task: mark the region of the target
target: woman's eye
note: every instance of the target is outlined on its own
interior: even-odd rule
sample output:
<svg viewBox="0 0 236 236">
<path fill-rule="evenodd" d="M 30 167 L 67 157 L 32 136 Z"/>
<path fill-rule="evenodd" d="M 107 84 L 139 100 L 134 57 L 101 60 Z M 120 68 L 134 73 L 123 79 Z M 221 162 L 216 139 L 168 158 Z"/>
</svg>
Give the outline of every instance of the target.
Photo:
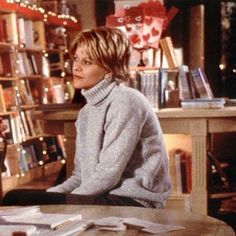
<svg viewBox="0 0 236 236">
<path fill-rule="evenodd" d="M 93 63 L 91 61 L 87 60 L 85 60 L 84 63 L 86 65 L 91 65 Z"/>
</svg>

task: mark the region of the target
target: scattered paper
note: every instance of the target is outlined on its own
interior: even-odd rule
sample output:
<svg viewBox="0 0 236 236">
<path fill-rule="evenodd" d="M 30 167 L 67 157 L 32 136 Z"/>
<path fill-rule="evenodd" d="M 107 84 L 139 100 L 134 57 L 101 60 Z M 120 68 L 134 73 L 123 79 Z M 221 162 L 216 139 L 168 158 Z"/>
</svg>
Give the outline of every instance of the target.
<svg viewBox="0 0 236 236">
<path fill-rule="evenodd" d="M 112 227 L 116 226 L 120 223 L 123 222 L 124 218 L 120 217 L 110 216 L 112 217 L 108 217 L 100 219 L 95 221 L 94 224 L 98 226 L 103 226 Z"/>
<path fill-rule="evenodd" d="M 12 236 L 14 234 L 12 233 L 20 232 L 25 233 L 26 236 L 31 236 L 36 235 L 38 234 L 37 227 L 33 226 L 17 225 L 1 225 L 0 228 L 0 235 L 8 236 Z"/>
<path fill-rule="evenodd" d="M 112 217 L 103 218 L 99 220 L 97 220 L 93 223 L 98 227 L 99 230 L 120 231 L 125 231 L 127 227 L 128 228 L 134 228 L 143 232 L 152 233 L 150 234 L 164 233 L 172 231 L 185 229 L 186 228 L 180 225 L 161 224 L 150 221 L 138 219 L 136 218 L 125 218 L 110 216 Z"/>
<path fill-rule="evenodd" d="M 158 224 L 156 223 L 154 223 L 150 221 L 142 220 L 135 218 L 125 218 L 123 221 L 125 224 L 132 227 L 132 226 L 134 227 L 145 228 L 155 226 Z"/>
<path fill-rule="evenodd" d="M 55 230 L 43 229 L 40 230 L 40 236 L 67 236 L 78 235 L 82 232 L 83 232 L 88 229 L 95 225 L 92 223 L 94 222 L 81 220 L 79 221 L 74 221 L 60 228 Z"/>
<path fill-rule="evenodd" d="M 13 232 L 24 232 L 28 236 L 35 235 L 60 236 L 64 236 L 68 235 L 77 234 L 84 231 L 93 226 L 97 226 L 98 230 L 117 231 L 124 231 L 129 228 L 134 228 L 142 232 L 146 232 L 152 234 L 159 234 L 177 230 L 186 229 L 182 225 L 162 224 L 156 223 L 151 221 L 143 220 L 136 218 L 128 218 L 112 216 L 92 221 L 93 220 L 82 221 L 82 216 L 79 214 L 54 214 L 42 213 L 39 206 L 35 206 L 33 207 L 18 207 L 0 211 L 0 236 L 4 231 L 4 236 L 12 235 Z"/>
<path fill-rule="evenodd" d="M 180 230 L 185 229 L 185 227 L 178 225 L 172 225 L 158 224 L 154 225 L 156 226 L 152 226 L 145 228 L 144 227 L 141 231 L 143 232 L 147 232 L 153 234 L 157 234 L 164 233 L 172 231 Z"/>
<path fill-rule="evenodd" d="M 9 208 L 6 210 L 0 210 L 0 217 L 5 216 L 22 215 L 20 216 L 26 215 L 30 215 L 35 213 L 40 212 L 40 207 L 38 206 L 30 206 L 28 207 L 19 207 Z"/>
<path fill-rule="evenodd" d="M 74 214 L 46 214 L 41 212 L 37 212 L 29 216 L 29 215 L 24 216 L 20 215 L 2 216 L 0 218 L 0 222 L 2 221 L 6 223 L 6 222 L 11 223 L 15 223 L 28 224 L 35 225 L 43 227 L 48 227 L 52 229 L 54 229 L 57 227 L 58 227 L 63 224 L 66 224 L 74 220 L 81 220 L 82 218 L 82 216 L 78 214 L 72 215 Z"/>
<path fill-rule="evenodd" d="M 105 227 L 99 227 L 99 230 L 110 231 L 126 231 L 126 227 L 127 229 L 126 225 L 121 222 L 119 223 L 115 226 L 110 227 L 112 226 L 107 227 L 109 226 Z"/>
</svg>

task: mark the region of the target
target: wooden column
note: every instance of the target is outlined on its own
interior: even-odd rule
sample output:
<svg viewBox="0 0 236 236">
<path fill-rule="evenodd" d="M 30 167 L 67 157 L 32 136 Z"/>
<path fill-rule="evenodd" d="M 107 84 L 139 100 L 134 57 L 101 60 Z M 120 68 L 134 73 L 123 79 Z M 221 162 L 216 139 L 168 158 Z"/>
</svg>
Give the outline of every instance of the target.
<svg viewBox="0 0 236 236">
<path fill-rule="evenodd" d="M 200 67 L 204 68 L 204 38 L 205 40 L 204 33 L 204 6 L 202 5 L 197 5 L 199 6 L 194 6 L 190 8 L 189 27 L 189 53 L 188 51 L 189 59 L 189 67 L 191 68 Z"/>
<path fill-rule="evenodd" d="M 207 214 L 207 168 L 207 119 L 195 119 L 190 124 L 190 132 L 192 136 L 192 191 L 191 195 L 192 201 L 192 208 L 193 212 L 198 212 L 203 214 Z"/>
</svg>

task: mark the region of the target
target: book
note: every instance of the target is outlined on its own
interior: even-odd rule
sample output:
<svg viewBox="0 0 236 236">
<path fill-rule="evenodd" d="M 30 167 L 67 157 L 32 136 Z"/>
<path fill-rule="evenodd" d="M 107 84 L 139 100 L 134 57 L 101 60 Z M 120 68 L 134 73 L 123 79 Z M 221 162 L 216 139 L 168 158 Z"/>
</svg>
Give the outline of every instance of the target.
<svg viewBox="0 0 236 236">
<path fill-rule="evenodd" d="M 29 168 L 26 157 L 25 158 L 25 153 L 24 149 L 22 145 L 20 145 L 18 150 L 19 150 L 18 160 L 19 172 L 22 173 L 26 172 L 30 169 Z"/>
<path fill-rule="evenodd" d="M 19 174 L 19 168 L 18 155 L 19 157 L 18 146 L 16 145 L 8 145 L 7 148 L 7 154 L 5 160 L 5 164 L 7 168 L 6 172 L 4 173 L 6 177 L 13 176 Z"/>
<path fill-rule="evenodd" d="M 22 213 L 20 212 L 16 214 L 4 215 L 4 213 L 0 214 L 0 224 L 4 224 L 8 223 L 11 224 L 15 224 L 32 225 L 44 228 L 53 229 L 55 230 L 61 227 L 74 221 L 82 220 L 82 216 L 79 214 L 62 214 L 44 213 L 39 210 L 35 212 L 29 212 L 31 213 L 24 212 L 24 207 L 22 207 Z"/>
<path fill-rule="evenodd" d="M 61 148 L 58 143 L 57 138 L 54 136 L 48 136 L 50 137 L 46 137 L 45 136 L 44 141 L 46 145 L 45 145 L 47 152 L 47 153 L 49 157 L 49 161 L 54 161 L 59 160 L 63 158 L 63 153 Z"/>
<path fill-rule="evenodd" d="M 212 99 L 214 96 L 210 87 L 209 82 L 205 73 L 203 69 L 198 67 L 199 68 L 192 69 L 190 70 L 190 74 L 194 83 L 199 94 L 200 98 L 205 98 Z"/>
<path fill-rule="evenodd" d="M 158 93 L 158 89 L 159 85 L 158 78 L 159 78 L 158 71 L 141 71 L 140 74 L 140 90 L 148 100 L 153 108 L 156 109 L 160 108 L 159 107 L 159 103 L 158 98 L 159 97 Z"/>
<path fill-rule="evenodd" d="M 169 169 L 172 185 L 172 189 L 173 193 L 178 194 L 186 193 L 190 193 L 192 188 L 191 166 L 191 154 L 185 150 L 181 149 L 177 149 L 175 148 L 169 151 Z"/>
<path fill-rule="evenodd" d="M 26 110 L 25 112 L 26 120 L 28 124 L 30 135 L 31 137 L 35 137 L 36 135 L 36 130 L 34 126 L 34 123 L 31 116 L 31 112 L 30 110 Z"/>
<path fill-rule="evenodd" d="M 19 112 L 16 112 L 11 115 L 11 122 L 13 134 L 14 139 L 14 143 L 18 143 L 22 142 L 25 137 L 25 135 L 26 134 L 22 133 L 22 126 L 20 118 Z"/>
<path fill-rule="evenodd" d="M 34 41 L 33 26 L 33 21 L 31 20 L 24 20 L 24 24 L 25 32 L 27 32 L 27 34 L 25 34 L 25 38 L 26 48 L 30 48 L 30 49 L 34 48 Z"/>
<path fill-rule="evenodd" d="M 18 52 L 17 54 L 18 62 L 19 60 L 18 66 L 19 74 L 23 76 L 27 75 L 31 75 L 34 74 L 34 70 L 31 63 L 30 64 L 30 60 L 29 60 L 27 55 L 26 52 Z"/>
<path fill-rule="evenodd" d="M 33 21 L 33 44 L 36 49 L 46 49 L 46 45 L 45 34 L 44 22 L 40 21 Z"/>
<path fill-rule="evenodd" d="M 21 127 L 25 130 L 24 131 L 26 138 L 29 138 L 30 137 L 30 133 L 28 124 L 26 118 L 25 111 L 21 110 L 20 109 L 19 114 L 22 126 L 24 127 Z"/>
<path fill-rule="evenodd" d="M 185 99 L 181 101 L 181 107 L 185 109 L 218 109 L 223 108 L 225 103 L 225 99 L 223 98 L 216 98 L 208 99 L 197 98 L 193 99 Z"/>
<path fill-rule="evenodd" d="M 5 102 L 5 105 L 7 110 L 11 110 L 11 107 L 15 107 L 17 105 L 16 98 L 16 92 L 14 88 L 12 87 L 6 87 L 8 88 L 3 88 L 3 94 Z"/>
<path fill-rule="evenodd" d="M 20 17 L 17 19 L 18 23 L 19 35 L 18 34 L 19 40 L 18 38 L 19 42 L 19 45 L 20 43 L 21 47 L 25 47 L 26 45 L 26 32 L 28 33 L 26 30 L 25 32 L 25 27 L 24 18 Z"/>
<path fill-rule="evenodd" d="M 10 13 L 6 14 L 2 14 L 2 18 L 4 19 L 6 23 L 6 27 L 7 41 L 8 43 L 12 43 L 16 45 L 18 45 L 18 32 L 17 17 L 16 13 Z"/>
<path fill-rule="evenodd" d="M 166 57 L 168 63 L 169 69 L 176 69 L 178 67 L 178 63 L 176 57 L 174 48 L 173 43 L 171 37 L 167 36 L 168 37 L 165 37 L 160 40 L 160 44 L 164 54 Z"/>
<path fill-rule="evenodd" d="M 194 97 L 193 90 L 191 82 L 189 78 L 189 67 L 186 65 L 181 65 L 178 70 L 179 71 L 178 76 L 179 92 L 179 96 L 180 100 L 189 99 L 195 98 Z"/>
<path fill-rule="evenodd" d="M 55 84 L 54 86 L 53 84 L 54 98 L 55 103 L 65 103 L 65 96 L 64 89 L 64 85 L 60 84 Z"/>
<path fill-rule="evenodd" d="M 6 112 L 7 110 L 4 96 L 3 92 L 3 88 L 1 84 L 0 85 L 0 112 Z"/>
<path fill-rule="evenodd" d="M 23 149 L 24 149 L 24 153 L 26 161 L 27 164 L 29 169 L 34 168 L 38 166 L 38 163 L 34 147 L 34 145 L 27 145 L 29 146 L 24 146 Z"/>
<path fill-rule="evenodd" d="M 14 58 L 13 54 L 10 52 L 1 52 L 0 57 L 0 76 L 5 77 L 11 77 L 13 74 L 13 69 L 14 65 L 13 67 Z"/>
<path fill-rule="evenodd" d="M 11 123 L 11 119 L 12 119 L 10 114 L 6 114 L 8 115 L 3 115 L 1 116 L 3 125 L 7 128 L 5 130 L 4 132 L 5 138 L 8 144 L 12 144 L 14 143 L 14 139 L 13 135 L 14 129 Z"/>
<path fill-rule="evenodd" d="M 23 80 L 18 80 L 16 83 L 18 88 L 19 94 L 19 98 L 21 106 L 22 105 L 32 105 L 34 104 L 34 100 L 32 95 L 30 87 L 29 82 L 26 78 L 26 80 L 21 79 Z"/>
<path fill-rule="evenodd" d="M 7 42 L 7 30 L 6 19 L 2 17 L 2 14 L 0 14 L 0 41 L 3 42 Z"/>
</svg>

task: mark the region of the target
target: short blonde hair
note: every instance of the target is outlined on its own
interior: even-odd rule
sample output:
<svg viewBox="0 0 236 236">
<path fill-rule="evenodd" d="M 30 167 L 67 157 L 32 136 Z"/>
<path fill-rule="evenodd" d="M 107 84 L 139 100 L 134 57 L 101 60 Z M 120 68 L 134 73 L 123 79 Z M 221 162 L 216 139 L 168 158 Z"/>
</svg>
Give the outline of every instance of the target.
<svg viewBox="0 0 236 236">
<path fill-rule="evenodd" d="M 83 48 L 90 58 L 94 63 L 108 71 L 112 74 L 113 78 L 124 81 L 128 79 L 129 75 L 130 46 L 130 44 L 124 33 L 120 29 L 107 27 L 102 26 L 92 29 L 80 32 L 71 43 L 71 48 L 70 50 L 73 56 L 78 46 L 79 47 Z"/>
</svg>

